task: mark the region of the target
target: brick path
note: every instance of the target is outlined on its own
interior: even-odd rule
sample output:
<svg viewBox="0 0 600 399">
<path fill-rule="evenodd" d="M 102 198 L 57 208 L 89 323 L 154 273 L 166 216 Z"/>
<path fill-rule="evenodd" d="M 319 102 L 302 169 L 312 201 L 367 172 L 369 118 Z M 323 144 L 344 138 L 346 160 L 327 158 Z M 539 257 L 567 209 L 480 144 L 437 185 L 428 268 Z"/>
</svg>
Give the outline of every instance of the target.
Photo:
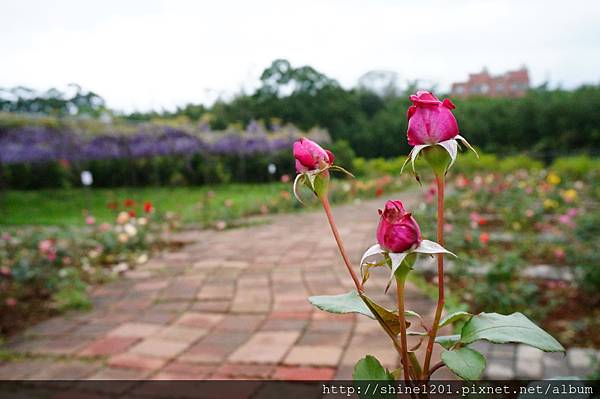
<svg viewBox="0 0 600 399">
<path fill-rule="evenodd" d="M 320 211 L 300 214 L 274 216 L 270 224 L 220 232 L 204 231 L 179 234 L 190 242 L 182 251 L 162 254 L 115 282 L 96 288 L 92 295 L 94 307 L 90 312 L 72 313 L 45 321 L 8 341 L 2 348 L 21 356 L 0 365 L 0 379 L 228 379 L 232 378 L 315 379 L 349 379 L 355 362 L 368 353 L 374 355 L 388 367 L 396 367 L 399 359 L 375 321 L 355 315 L 331 315 L 314 309 L 307 301 L 309 295 L 345 293 L 352 288 L 352 283 L 340 259 L 324 215 Z M 363 251 L 373 242 L 377 216 L 376 210 L 383 200 L 339 207 L 334 210 L 340 230 L 352 259 L 357 263 Z M 431 319 L 434 303 L 409 284 L 407 288 L 407 307 Z M 367 288 L 370 295 L 391 308 L 393 300 L 382 294 L 387 274 L 383 273 L 370 278 Z M 443 368 L 435 377 L 449 377 Z"/>
</svg>

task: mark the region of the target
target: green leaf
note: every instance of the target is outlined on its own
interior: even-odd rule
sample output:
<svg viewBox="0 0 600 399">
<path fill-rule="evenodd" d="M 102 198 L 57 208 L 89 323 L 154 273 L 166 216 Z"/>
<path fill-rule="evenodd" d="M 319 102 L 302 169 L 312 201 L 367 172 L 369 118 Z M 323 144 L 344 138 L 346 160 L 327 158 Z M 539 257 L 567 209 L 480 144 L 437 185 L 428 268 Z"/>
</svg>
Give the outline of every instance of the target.
<svg viewBox="0 0 600 399">
<path fill-rule="evenodd" d="M 462 328 L 461 337 L 461 343 L 468 344 L 480 340 L 487 340 L 494 343 L 521 343 L 532 346 L 547 352 L 564 352 L 565 350 L 559 342 L 546 332 L 536 325 L 523 314 L 517 312 L 509 315 L 502 315 L 495 313 L 481 313 L 472 317 Z"/>
<path fill-rule="evenodd" d="M 353 380 L 389 380 L 393 381 L 394 379 L 390 372 L 384 368 L 381 364 L 375 357 L 370 355 L 366 355 L 365 357 L 359 360 L 356 364 L 354 368 L 353 375 Z"/>
<path fill-rule="evenodd" d="M 383 327 L 389 331 L 395 336 L 400 333 L 400 325 L 397 312 L 393 312 L 379 305 L 367 296 L 363 294 L 360 296 L 363 298 L 364 302 L 369 308 Z M 407 329 L 410 325 L 410 322 L 406 322 Z"/>
<path fill-rule="evenodd" d="M 343 314 L 350 313 L 357 313 L 379 321 L 384 327 L 394 335 L 398 335 L 400 331 L 397 312 L 393 312 L 383 307 L 375 302 L 364 294 L 360 295 L 355 290 L 345 294 L 333 295 L 315 296 L 309 297 L 309 302 L 314 306 L 321 310 L 331 313 Z M 404 313 L 410 317 L 419 315 L 414 312 L 408 311 Z M 410 322 L 406 322 L 407 328 L 410 326 Z"/>
<path fill-rule="evenodd" d="M 402 380 L 403 378 L 403 370 L 400 366 L 400 368 L 394 369 L 391 373 L 392 377 L 396 380 Z"/>
<path fill-rule="evenodd" d="M 314 306 L 321 310 L 332 313 L 344 314 L 349 313 L 358 313 L 373 319 L 377 319 L 356 291 L 352 291 L 345 294 L 335 295 L 313 296 L 309 298 L 309 302 Z"/>
<path fill-rule="evenodd" d="M 446 351 L 441 354 L 441 358 L 445 365 L 459 377 L 465 380 L 474 380 L 479 379 L 485 368 L 486 360 L 482 354 L 470 348 L 459 348 L 461 349 L 450 351 Z"/>
<path fill-rule="evenodd" d="M 414 371 L 415 375 L 420 376 L 422 372 L 422 369 L 414 351 L 409 351 L 408 354 L 409 360 Z"/>
<path fill-rule="evenodd" d="M 393 375 L 387 369 L 386 370 L 376 358 L 370 355 L 368 355 L 356 363 L 353 374 L 354 385 L 358 392 L 358 396 L 362 399 L 376 399 L 380 398 L 391 399 L 395 399 L 396 395 L 392 393 L 382 393 L 374 390 L 377 388 L 371 385 L 378 385 L 376 384 L 372 384 L 371 381 L 388 381 L 388 384 L 395 380 Z"/>
<path fill-rule="evenodd" d="M 444 326 L 455 322 L 459 320 L 466 319 L 470 319 L 472 315 L 472 314 L 469 313 L 464 311 L 460 311 L 448 315 L 440 321 L 439 326 L 440 328 Z"/>
<path fill-rule="evenodd" d="M 458 342 L 460 341 L 461 336 L 459 335 L 445 335 L 441 336 L 437 336 L 435 340 L 435 342 L 439 344 L 446 349 L 450 349 L 453 346 Z"/>
</svg>

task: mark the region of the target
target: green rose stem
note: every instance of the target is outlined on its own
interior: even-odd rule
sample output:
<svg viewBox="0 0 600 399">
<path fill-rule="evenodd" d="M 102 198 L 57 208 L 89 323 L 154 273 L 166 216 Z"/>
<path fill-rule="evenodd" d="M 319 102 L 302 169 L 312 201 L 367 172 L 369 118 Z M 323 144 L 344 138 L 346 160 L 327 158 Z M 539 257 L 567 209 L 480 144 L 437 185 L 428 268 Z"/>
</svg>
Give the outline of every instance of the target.
<svg viewBox="0 0 600 399">
<path fill-rule="evenodd" d="M 401 342 L 401 346 L 403 349 L 401 352 L 403 367 L 404 378 L 407 384 L 410 384 L 410 379 L 409 370 L 410 364 L 408 360 L 408 352 L 406 326 L 404 301 L 405 293 L 404 291 L 406 278 L 410 269 L 410 268 L 404 265 L 401 265 L 396 272 L 397 297 L 398 303 L 398 315 L 400 328 Z"/>
<path fill-rule="evenodd" d="M 438 300 L 433 325 L 431 329 L 425 356 L 423 371 L 423 375 L 427 377 L 432 373 L 429 370 L 434 343 L 438 332 L 438 328 L 445 302 L 444 285 L 444 254 L 438 254 L 437 257 L 438 279 Z M 444 245 L 443 229 L 444 221 L 444 203 L 445 173 L 436 173 L 437 195 L 437 241 L 440 245 Z"/>
<path fill-rule="evenodd" d="M 350 261 L 344 248 L 342 240 L 340 236 L 332 215 L 330 204 L 326 192 L 321 194 L 320 192 L 318 196 L 321 202 L 325 212 L 333 234 L 335 239 L 341 255 L 348 270 L 353 280 L 357 290 L 360 293 L 364 292 L 361 283 L 353 269 Z"/>
</svg>

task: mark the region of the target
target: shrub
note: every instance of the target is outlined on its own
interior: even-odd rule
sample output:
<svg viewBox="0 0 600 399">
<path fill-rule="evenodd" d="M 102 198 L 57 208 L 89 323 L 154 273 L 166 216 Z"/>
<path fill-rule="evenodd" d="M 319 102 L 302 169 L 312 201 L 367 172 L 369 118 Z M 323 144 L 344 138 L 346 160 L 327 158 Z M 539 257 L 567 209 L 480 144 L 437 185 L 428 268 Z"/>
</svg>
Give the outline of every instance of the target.
<svg viewBox="0 0 600 399">
<path fill-rule="evenodd" d="M 516 155 L 504 157 L 500 161 L 497 169 L 502 172 L 513 172 L 520 169 L 529 170 L 527 171 L 541 170 L 544 166 L 542 162 L 536 160 L 526 155 L 522 154 L 520 155 Z"/>
<path fill-rule="evenodd" d="M 576 219 L 576 227 L 574 231 L 574 239 L 568 249 L 568 256 L 575 266 L 576 277 L 580 286 L 592 293 L 597 293 L 600 286 L 600 267 L 598 267 L 598 248 L 600 248 L 600 210 L 584 213 Z"/>
<path fill-rule="evenodd" d="M 336 140 L 333 144 L 329 146 L 329 150 L 334 154 L 336 158 L 335 163 L 338 165 L 348 169 L 352 168 L 353 162 L 356 156 L 354 151 L 347 140 Z"/>
<path fill-rule="evenodd" d="M 573 156 L 557 158 L 551 165 L 551 169 L 561 176 L 566 176 L 578 179 L 583 179 L 589 172 L 600 170 L 600 159 L 590 157 L 586 155 L 581 155 L 577 156 Z"/>
</svg>

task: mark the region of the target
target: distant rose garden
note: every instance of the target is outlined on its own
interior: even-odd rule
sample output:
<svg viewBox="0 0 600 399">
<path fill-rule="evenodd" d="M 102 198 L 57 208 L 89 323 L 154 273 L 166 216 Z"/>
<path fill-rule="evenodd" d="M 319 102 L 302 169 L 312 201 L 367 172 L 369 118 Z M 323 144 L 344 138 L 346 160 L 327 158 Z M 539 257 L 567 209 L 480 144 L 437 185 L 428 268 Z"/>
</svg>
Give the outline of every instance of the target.
<svg viewBox="0 0 600 399">
<path fill-rule="evenodd" d="M 88 297 L 89 288 L 115 279 L 159 254 L 184 245 L 169 239 L 172 232 L 193 229 L 221 230 L 268 222 L 269 215 L 322 207 L 354 287 L 351 292 L 307 298 L 316 308 L 333 313 L 357 313 L 375 320 L 390 339 L 390 350 L 398 352 L 402 368 L 387 371 L 375 357 L 365 356 L 354 368 L 354 379 L 395 379 L 410 382 L 433 379 L 440 368 L 447 367 L 460 379 L 479 379 L 485 368 L 485 358 L 469 345 L 479 340 L 501 343 L 521 343 L 554 353 L 573 347 L 600 348 L 600 271 L 597 252 L 600 247 L 600 160 L 585 155 L 558 157 L 547 163 L 522 155 L 500 157 L 481 152 L 453 116 L 454 104 L 423 91 L 412 95 L 408 116 L 408 143 L 412 149 L 406 156 L 385 159 L 356 157 L 346 142 L 333 142 L 325 128 L 306 131 L 275 121 L 212 130 L 205 122 L 114 124 L 108 122 L 3 115 L 0 131 L 0 332 L 7 338 L 35 322 L 69 310 L 85 310 L 93 306 Z M 330 205 L 385 197 L 394 199 L 380 204 L 379 226 L 361 261 L 348 257 Z M 404 285 L 409 280 L 438 302 L 434 323 L 428 326 L 420 315 L 404 306 Z M 397 309 L 386 309 L 367 296 L 369 275 L 382 268 L 389 273 L 388 291 L 395 294 Z M 417 336 L 426 355 L 421 360 L 407 344 L 407 336 Z M 57 216 L 42 222 L 29 218 L 28 206 Z M 406 192 L 418 193 L 420 205 L 406 209 L 402 199 Z M 431 359 L 434 344 L 443 347 L 441 361 Z M 47 198 L 31 196 L 31 190 L 49 189 Z M 53 205 L 53 188 L 63 190 Z M 453 329 L 451 335 L 437 333 L 443 327 Z M 83 172 L 90 174 L 90 183 L 82 184 Z M 62 198 L 78 199 L 77 206 Z M 509 331 L 516 326 L 524 332 Z"/>
</svg>

